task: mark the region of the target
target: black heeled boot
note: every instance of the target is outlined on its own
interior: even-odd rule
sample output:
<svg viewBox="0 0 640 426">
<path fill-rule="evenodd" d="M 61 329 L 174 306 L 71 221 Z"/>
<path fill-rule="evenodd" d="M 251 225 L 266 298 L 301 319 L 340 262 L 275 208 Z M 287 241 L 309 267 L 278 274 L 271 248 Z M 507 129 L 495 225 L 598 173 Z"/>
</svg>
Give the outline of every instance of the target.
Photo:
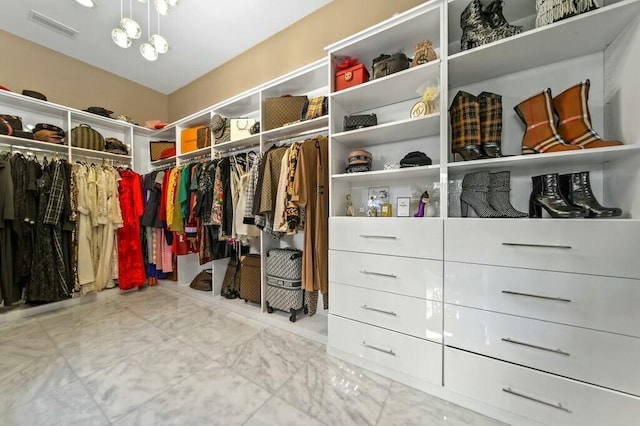
<svg viewBox="0 0 640 426">
<path fill-rule="evenodd" d="M 529 208 L 529 217 L 534 218 L 542 218 L 542 208 L 544 208 L 552 218 L 576 218 L 587 217 L 589 212 L 583 208 L 574 206 L 570 204 L 560 191 L 559 186 L 559 175 L 556 173 L 532 177 L 533 189 L 530 197 Z"/>
<path fill-rule="evenodd" d="M 588 217 L 593 218 L 600 218 L 617 217 L 622 215 L 622 210 L 618 208 L 602 206 L 594 196 L 590 183 L 590 178 L 588 171 L 559 175 L 560 183 L 560 191 L 571 204 L 589 211 Z"/>
</svg>

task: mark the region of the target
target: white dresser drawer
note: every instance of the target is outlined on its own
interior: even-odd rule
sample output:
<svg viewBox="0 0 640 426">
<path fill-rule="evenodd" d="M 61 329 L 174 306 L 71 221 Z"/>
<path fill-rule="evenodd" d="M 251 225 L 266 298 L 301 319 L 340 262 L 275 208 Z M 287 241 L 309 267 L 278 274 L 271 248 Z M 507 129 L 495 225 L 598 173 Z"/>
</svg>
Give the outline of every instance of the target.
<svg viewBox="0 0 640 426">
<path fill-rule="evenodd" d="M 444 362 L 445 366 L 444 379 L 445 388 L 452 391 L 548 425 L 577 426 L 624 426 L 637 425 L 640 418 L 640 399 L 604 389 L 480 356 L 449 348 L 445 348 Z"/>
<path fill-rule="evenodd" d="M 437 302 L 411 297 L 385 293 L 383 292 L 345 285 L 331 282 L 330 286 L 329 299 L 330 313 L 380 327 L 440 343 L 442 342 L 442 328 L 443 306 L 442 302 Z"/>
<path fill-rule="evenodd" d="M 440 385 L 442 381 L 442 345 L 416 338 L 332 315 L 329 315 L 328 324 L 329 328 L 328 341 L 328 346 L 332 348 L 355 356 L 384 368 L 410 375 L 424 381 Z"/>
<path fill-rule="evenodd" d="M 413 218 L 391 218 L 331 217 L 329 231 L 329 249 L 359 252 L 441 260 L 443 256 L 443 221 L 439 219 Z"/>
<path fill-rule="evenodd" d="M 446 345 L 475 352 L 492 357 L 636 395 L 640 395 L 640 374 L 636 374 L 638 361 L 640 357 L 640 339 L 636 338 L 508 315 L 445 304 L 444 334 Z"/>
<path fill-rule="evenodd" d="M 640 278 L 640 263 L 637 258 L 640 251 L 640 239 L 632 236 L 640 236 L 640 221 L 632 220 L 595 220 L 579 219 L 575 220 L 531 219 L 522 220 L 450 219 L 445 222 L 445 260 L 492 265 L 505 266 L 631 278 Z"/>
<path fill-rule="evenodd" d="M 420 298 L 442 301 L 442 281 L 443 261 L 392 256 L 329 250 L 329 281 Z"/>
<path fill-rule="evenodd" d="M 452 262 L 444 262 L 446 289 L 445 302 L 454 304 L 588 328 L 640 337 L 640 310 L 637 305 L 640 300 L 640 280 L 524 269 Z"/>
</svg>

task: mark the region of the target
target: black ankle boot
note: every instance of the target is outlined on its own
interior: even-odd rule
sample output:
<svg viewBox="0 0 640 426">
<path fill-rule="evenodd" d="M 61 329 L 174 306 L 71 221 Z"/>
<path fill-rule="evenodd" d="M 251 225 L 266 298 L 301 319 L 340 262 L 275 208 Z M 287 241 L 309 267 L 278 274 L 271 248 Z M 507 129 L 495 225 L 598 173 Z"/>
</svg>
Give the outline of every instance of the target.
<svg viewBox="0 0 640 426">
<path fill-rule="evenodd" d="M 594 196 L 590 183 L 589 171 L 559 175 L 560 183 L 560 190 L 562 194 L 572 205 L 588 210 L 588 217 L 593 218 L 604 218 L 621 216 L 622 210 L 618 208 L 608 207 L 603 207 Z"/>
<path fill-rule="evenodd" d="M 534 218 L 542 218 L 542 208 L 544 208 L 552 218 L 574 218 L 587 217 L 589 212 L 582 208 L 571 205 L 559 190 L 559 177 L 557 173 L 532 177 L 533 185 L 533 189 L 530 197 L 529 208 L 529 217 Z"/>
</svg>

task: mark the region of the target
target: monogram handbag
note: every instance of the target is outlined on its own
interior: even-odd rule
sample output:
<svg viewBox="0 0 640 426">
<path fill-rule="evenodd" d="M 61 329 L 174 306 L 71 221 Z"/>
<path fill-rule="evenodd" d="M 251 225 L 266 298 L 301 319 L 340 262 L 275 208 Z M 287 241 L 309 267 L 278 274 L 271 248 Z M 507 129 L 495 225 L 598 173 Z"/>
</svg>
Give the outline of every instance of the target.
<svg viewBox="0 0 640 426">
<path fill-rule="evenodd" d="M 281 96 L 283 97 L 270 98 L 266 98 L 264 102 L 264 117 L 263 130 L 265 131 L 281 127 L 288 123 L 299 121 L 302 109 L 304 105 L 308 100 L 307 96 Z"/>
<path fill-rule="evenodd" d="M 376 79 L 407 69 L 410 65 L 410 61 L 404 53 L 398 53 L 391 55 L 382 54 L 373 60 L 373 78 Z"/>
<path fill-rule="evenodd" d="M 344 117 L 344 125 L 343 127 L 344 131 L 348 131 L 377 125 L 377 118 L 376 114 L 368 114 L 364 115 L 348 115 Z"/>
<path fill-rule="evenodd" d="M 176 143 L 172 141 L 149 141 L 150 153 L 150 161 L 157 161 L 162 159 L 162 154 L 166 151 L 172 149 L 175 153 Z"/>
<path fill-rule="evenodd" d="M 231 133 L 230 140 L 233 141 L 243 139 L 251 136 L 251 127 L 255 124 L 256 120 L 247 118 L 232 118 L 230 128 Z"/>
<path fill-rule="evenodd" d="M 105 147 L 105 139 L 100 133 L 86 124 L 81 124 L 71 130 L 71 145 L 75 147 L 100 151 L 104 151 Z"/>
<path fill-rule="evenodd" d="M 211 146 L 211 131 L 209 127 L 202 127 L 197 129 L 197 148 L 199 149 Z"/>
<path fill-rule="evenodd" d="M 214 140 L 214 144 L 219 144 L 224 143 L 230 141 L 231 133 L 230 119 L 225 118 L 218 114 L 215 114 L 212 118 L 210 123 L 213 136 Z"/>
</svg>

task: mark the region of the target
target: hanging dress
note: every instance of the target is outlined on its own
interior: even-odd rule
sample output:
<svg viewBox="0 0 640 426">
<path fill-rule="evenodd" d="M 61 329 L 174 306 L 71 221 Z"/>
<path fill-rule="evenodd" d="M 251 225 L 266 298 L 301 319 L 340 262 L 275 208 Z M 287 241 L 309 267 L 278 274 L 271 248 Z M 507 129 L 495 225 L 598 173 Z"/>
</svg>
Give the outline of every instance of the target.
<svg viewBox="0 0 640 426">
<path fill-rule="evenodd" d="M 126 170 L 120 172 L 121 178 L 119 189 L 119 198 L 123 221 L 123 225 L 118 231 L 118 249 L 119 283 L 120 289 L 125 290 L 136 288 L 144 284 L 146 279 L 140 234 L 140 219 L 144 211 L 144 204 L 140 176 L 132 171 Z"/>
</svg>

